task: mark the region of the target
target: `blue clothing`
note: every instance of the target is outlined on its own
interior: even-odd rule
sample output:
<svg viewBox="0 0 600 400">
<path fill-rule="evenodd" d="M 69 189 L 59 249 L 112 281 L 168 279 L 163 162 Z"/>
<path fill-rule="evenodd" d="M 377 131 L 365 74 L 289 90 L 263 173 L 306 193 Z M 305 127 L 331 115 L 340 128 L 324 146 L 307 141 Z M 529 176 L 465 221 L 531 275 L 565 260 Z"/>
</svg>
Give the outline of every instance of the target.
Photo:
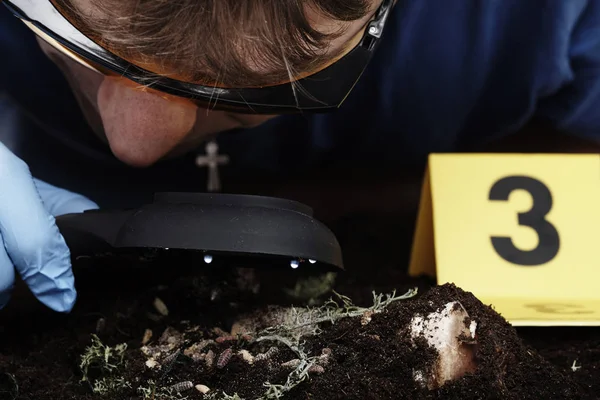
<svg viewBox="0 0 600 400">
<path fill-rule="evenodd" d="M 222 151 L 231 157 L 231 163 L 223 175 L 239 176 L 245 173 L 257 179 L 264 176 L 285 178 L 305 170 L 324 166 L 366 164 L 383 167 L 406 167 L 423 165 L 428 153 L 459 151 L 514 132 L 534 117 L 544 118 L 570 134 L 600 140 L 600 0 L 401 0 L 393 11 L 382 44 L 363 77 L 340 110 L 324 115 L 279 117 L 259 127 L 244 132 L 234 131 L 221 134 L 218 140 Z M 32 33 L 0 6 L 0 87 L 25 114 L 17 129 L 19 138 L 36 134 L 12 149 L 29 163 L 35 176 L 86 195 L 103 205 L 102 194 L 122 193 L 133 185 L 124 183 L 126 177 L 136 184 L 148 183 L 150 190 L 204 190 L 206 171 L 194 168 L 194 155 L 185 156 L 178 160 L 162 162 L 146 171 L 123 167 L 90 131 L 66 82 L 59 71 L 40 51 Z M 124 178 L 120 185 L 106 175 L 114 172 Z M 31 144 L 44 143 L 45 149 L 42 153 L 31 149 Z M 69 173 L 52 174 L 52 168 L 61 169 Z"/>
</svg>

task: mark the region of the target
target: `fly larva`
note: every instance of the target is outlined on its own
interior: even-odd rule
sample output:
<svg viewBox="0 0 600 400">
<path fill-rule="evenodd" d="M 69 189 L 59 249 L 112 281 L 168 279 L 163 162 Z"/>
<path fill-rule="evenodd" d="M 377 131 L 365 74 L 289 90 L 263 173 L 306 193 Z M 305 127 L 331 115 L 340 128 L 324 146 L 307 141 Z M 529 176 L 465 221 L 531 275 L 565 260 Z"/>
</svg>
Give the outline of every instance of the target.
<svg viewBox="0 0 600 400">
<path fill-rule="evenodd" d="M 312 365 L 312 366 L 308 368 L 308 373 L 311 373 L 320 374 L 324 373 L 324 369 L 322 366 L 318 365 Z"/>
<path fill-rule="evenodd" d="M 231 358 L 233 353 L 231 348 L 228 348 L 221 353 L 216 364 L 217 368 L 221 369 L 225 367 L 227 365 Z"/>
<path fill-rule="evenodd" d="M 269 360 L 271 358 L 276 354 L 277 354 L 279 350 L 277 347 L 273 346 L 268 349 L 265 353 L 261 353 L 255 356 L 254 360 L 257 361 Z"/>
<path fill-rule="evenodd" d="M 151 339 L 153 335 L 153 334 L 152 330 L 148 329 L 145 330 L 145 331 L 141 342 L 143 346 L 147 345 Z"/>
<path fill-rule="evenodd" d="M 164 363 L 162 364 L 170 364 L 175 361 L 180 354 L 181 352 L 181 350 L 177 350 L 176 352 L 169 355 L 164 358 L 162 362 Z"/>
<path fill-rule="evenodd" d="M 301 363 L 302 361 L 299 359 L 293 359 L 291 360 L 281 364 L 281 367 L 284 368 L 294 369 L 298 367 Z"/>
<path fill-rule="evenodd" d="M 177 392 L 182 392 L 190 389 L 194 387 L 193 383 L 189 381 L 184 381 L 186 382 L 181 382 L 173 385 L 168 388 L 171 390 Z"/>
<path fill-rule="evenodd" d="M 211 350 L 209 350 L 206 355 L 205 358 L 205 362 L 207 367 L 210 368 L 213 366 L 215 355 L 213 351 Z"/>
<path fill-rule="evenodd" d="M 169 315 L 169 311 L 166 305 L 161 299 L 157 297 L 155 299 L 153 304 L 157 312 L 163 316 L 167 316 Z"/>
<path fill-rule="evenodd" d="M 235 336 L 231 335 L 227 335 L 225 336 L 221 336 L 215 339 L 216 342 L 219 343 L 223 343 L 227 341 L 236 341 L 238 338 Z"/>
</svg>

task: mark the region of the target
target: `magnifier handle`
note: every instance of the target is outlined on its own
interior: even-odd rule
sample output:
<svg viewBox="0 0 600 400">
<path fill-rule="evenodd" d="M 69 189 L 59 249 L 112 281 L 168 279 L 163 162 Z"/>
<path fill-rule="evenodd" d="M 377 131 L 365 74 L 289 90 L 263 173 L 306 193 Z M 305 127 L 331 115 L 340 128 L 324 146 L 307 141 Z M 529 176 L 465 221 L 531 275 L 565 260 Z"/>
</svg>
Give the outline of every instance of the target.
<svg viewBox="0 0 600 400">
<path fill-rule="evenodd" d="M 109 212 L 101 210 L 90 210 L 83 213 L 66 214 L 56 218 L 56 223 L 68 246 L 71 252 L 72 256 L 91 255 L 107 251 L 114 247 L 120 232 L 125 222 L 131 215 L 133 211 L 129 210 L 116 212 L 112 211 Z"/>
</svg>

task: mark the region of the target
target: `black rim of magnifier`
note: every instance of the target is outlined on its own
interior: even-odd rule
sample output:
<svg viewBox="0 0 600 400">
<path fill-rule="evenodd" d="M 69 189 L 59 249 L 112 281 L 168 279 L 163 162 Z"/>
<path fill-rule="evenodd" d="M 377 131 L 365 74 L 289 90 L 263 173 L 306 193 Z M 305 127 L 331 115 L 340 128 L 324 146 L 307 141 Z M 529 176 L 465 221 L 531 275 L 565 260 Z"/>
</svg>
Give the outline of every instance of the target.
<svg viewBox="0 0 600 400">
<path fill-rule="evenodd" d="M 304 269 L 343 269 L 342 253 L 334 233 L 325 225 L 314 219 L 312 207 L 291 200 L 261 196 L 222 194 L 162 192 L 155 194 L 153 201 L 139 208 L 118 210 L 93 209 L 85 212 L 58 216 L 56 221 L 74 256 L 154 254 L 162 258 L 176 255 L 194 259 L 207 255 L 211 257 L 209 264 L 216 264 L 266 268 L 270 266 L 280 268 L 285 266 Z"/>
<path fill-rule="evenodd" d="M 140 68 L 108 51 L 89 39 L 68 21 L 49 0 L 3 0 L 4 5 L 17 17 L 32 24 L 38 29 L 74 53 L 115 73 L 142 85 L 152 82 L 153 89 L 195 101 L 199 106 L 241 113 L 264 114 L 281 114 L 303 112 L 326 112 L 340 107 L 363 74 L 381 40 L 394 0 L 383 0 L 372 21 L 367 25 L 365 33 L 361 41 L 353 50 L 338 61 L 320 72 L 292 83 L 260 88 L 222 88 L 193 84 L 161 76 Z M 212 104 L 214 98 L 218 98 L 218 104 Z"/>
</svg>

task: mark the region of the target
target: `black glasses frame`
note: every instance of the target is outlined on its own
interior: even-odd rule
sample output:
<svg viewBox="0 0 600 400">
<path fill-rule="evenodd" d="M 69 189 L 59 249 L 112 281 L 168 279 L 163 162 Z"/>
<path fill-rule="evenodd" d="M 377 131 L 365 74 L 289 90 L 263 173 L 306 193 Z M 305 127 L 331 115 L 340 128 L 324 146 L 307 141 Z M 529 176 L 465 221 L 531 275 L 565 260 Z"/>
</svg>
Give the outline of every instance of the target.
<svg viewBox="0 0 600 400">
<path fill-rule="evenodd" d="M 75 54 L 115 73 L 141 85 L 145 85 L 150 82 L 153 89 L 192 100 L 201 107 L 240 113 L 261 114 L 282 114 L 302 112 L 328 112 L 341 106 L 363 74 L 381 40 L 387 22 L 395 0 L 384 0 L 369 24 L 359 44 L 352 50 L 333 64 L 319 72 L 291 83 L 259 88 L 224 88 L 194 84 L 158 75 L 137 66 L 108 51 L 90 39 L 81 32 L 48 0 L 0 0 L 16 17 L 30 24 Z"/>
</svg>

